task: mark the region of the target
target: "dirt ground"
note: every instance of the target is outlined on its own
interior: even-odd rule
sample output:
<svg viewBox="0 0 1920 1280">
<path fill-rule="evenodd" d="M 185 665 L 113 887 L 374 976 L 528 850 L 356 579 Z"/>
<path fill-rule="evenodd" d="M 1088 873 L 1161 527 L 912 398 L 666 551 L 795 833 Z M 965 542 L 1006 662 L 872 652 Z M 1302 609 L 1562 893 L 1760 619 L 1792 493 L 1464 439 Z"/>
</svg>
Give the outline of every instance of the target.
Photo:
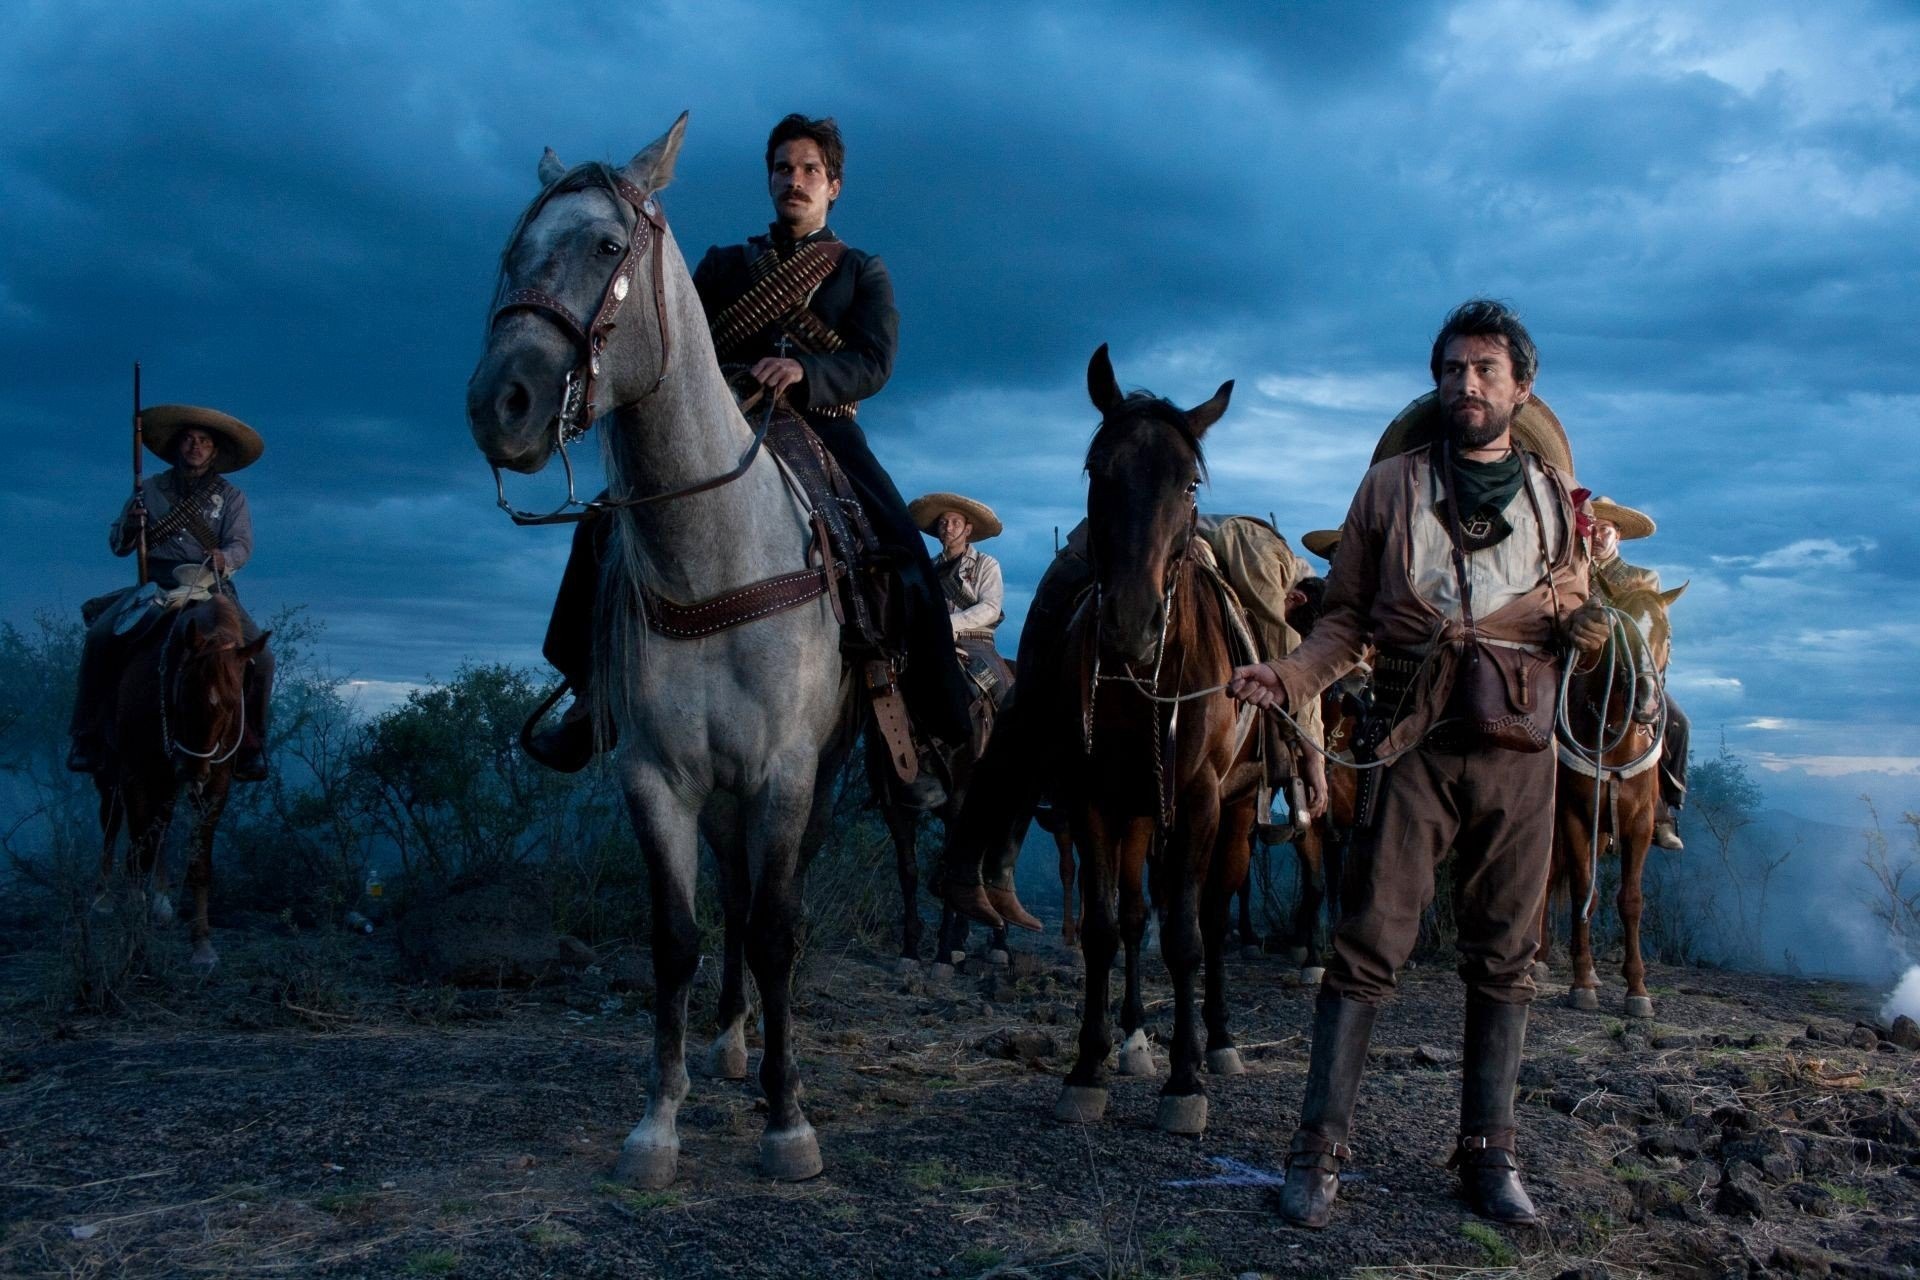
<svg viewBox="0 0 1920 1280">
<path fill-rule="evenodd" d="M 304 934 L 258 926 L 215 932 L 225 960 L 204 983 L 173 967 L 112 1018 L 84 1018 L 49 1006 L 62 957 L 19 948 L 0 959 L 0 1268 L 6 1276 L 874 1276 L 1027 1277 L 1407 1275 L 1912 1275 L 1920 1264 L 1920 1054 L 1873 1041 L 1871 993 L 1837 984 L 1686 970 L 1657 970 L 1653 1024 L 1623 1020 L 1617 978 L 1599 1013 L 1574 1012 L 1550 984 L 1538 1004 L 1522 1091 L 1522 1159 L 1545 1220 L 1539 1229 L 1494 1229 L 1465 1211 L 1443 1166 L 1455 1125 L 1462 990 L 1449 969 L 1415 969 L 1379 1023 L 1348 1177 L 1330 1230 L 1310 1235 L 1279 1225 L 1261 1177 L 1276 1170 L 1300 1103 L 1311 992 L 1280 957 L 1234 958 L 1228 988 L 1248 1075 L 1209 1080 L 1210 1128 L 1196 1141 L 1153 1128 L 1158 1081 L 1116 1078 L 1107 1119 L 1089 1128 L 1056 1125 L 1052 1108 L 1070 1056 L 1080 985 L 1078 956 L 1035 937 L 1007 972 L 977 959 L 944 981 L 863 949 L 812 957 L 801 982 L 801 1061 L 827 1172 L 806 1184 L 771 1185 L 755 1173 L 757 1085 L 699 1079 L 682 1114 L 682 1177 L 666 1192 L 635 1192 L 611 1180 L 620 1142 L 641 1113 L 652 1043 L 645 994 L 614 959 L 535 991 L 457 991 L 400 984 L 386 935 Z M 1156 954 L 1149 1020 L 1171 1025 Z"/>
</svg>

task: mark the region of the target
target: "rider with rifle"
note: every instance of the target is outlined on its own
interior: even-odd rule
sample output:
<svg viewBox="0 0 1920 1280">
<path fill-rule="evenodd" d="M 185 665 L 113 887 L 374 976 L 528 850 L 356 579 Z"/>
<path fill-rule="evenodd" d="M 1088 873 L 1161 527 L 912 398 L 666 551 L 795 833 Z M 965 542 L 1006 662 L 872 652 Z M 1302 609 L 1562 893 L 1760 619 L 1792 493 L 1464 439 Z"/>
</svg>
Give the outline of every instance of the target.
<svg viewBox="0 0 1920 1280">
<path fill-rule="evenodd" d="M 98 773 L 111 757 L 110 729 L 121 669 L 120 623 L 134 610 L 177 591 L 212 589 L 231 598 L 239 610 L 246 641 L 257 639 L 261 630 L 240 606 L 231 577 L 253 556 L 253 528 L 246 495 L 225 477 L 256 462 L 265 450 L 261 437 L 243 422 L 217 410 L 186 405 L 161 405 L 141 412 L 136 405 L 134 458 L 136 487 L 108 532 L 109 548 L 115 556 L 138 555 L 138 580 L 134 587 L 91 600 L 82 608 L 88 629 L 83 649 L 72 721 L 68 767 L 77 772 Z M 274 665 L 271 650 L 263 648 L 248 666 L 245 685 L 246 730 L 232 776 L 245 782 L 267 777 L 265 743 Z M 141 445 L 173 466 L 153 476 L 140 475 Z"/>
</svg>

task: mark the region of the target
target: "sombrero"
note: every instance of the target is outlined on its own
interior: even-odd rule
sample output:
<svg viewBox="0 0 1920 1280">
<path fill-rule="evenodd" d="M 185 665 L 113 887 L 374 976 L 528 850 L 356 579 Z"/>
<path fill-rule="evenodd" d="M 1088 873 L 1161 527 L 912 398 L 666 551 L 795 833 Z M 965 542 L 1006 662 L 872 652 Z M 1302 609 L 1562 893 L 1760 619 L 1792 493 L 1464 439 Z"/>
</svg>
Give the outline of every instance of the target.
<svg viewBox="0 0 1920 1280">
<path fill-rule="evenodd" d="M 1521 446 L 1539 455 L 1570 481 L 1574 472 L 1570 443 L 1562 425 L 1546 402 L 1535 395 L 1519 408 L 1513 420 L 1512 435 Z M 1370 464 L 1426 446 L 1439 437 L 1443 429 L 1443 418 L 1437 392 L 1429 392 L 1412 401 L 1389 424 L 1374 451 Z"/>
<path fill-rule="evenodd" d="M 923 495 L 909 504 L 909 515 L 914 524 L 929 535 L 933 534 L 933 524 L 942 513 L 949 510 L 958 512 L 973 525 L 972 541 L 979 542 L 998 535 L 1004 530 L 1002 524 L 991 508 L 975 500 L 950 492 L 937 492 Z"/>
<path fill-rule="evenodd" d="M 1591 502 L 1592 515 L 1595 519 L 1605 521 L 1615 526 L 1622 541 L 1650 537 L 1656 530 L 1655 522 L 1645 514 L 1636 509 L 1619 504 L 1607 497 L 1596 497 Z"/>
<path fill-rule="evenodd" d="M 213 437 L 216 447 L 212 470 L 225 473 L 243 469 L 259 459 L 264 451 L 264 442 L 257 432 L 236 418 L 213 409 L 191 405 L 167 404 L 144 409 L 141 413 L 142 434 L 147 447 L 164 461 L 173 462 L 171 447 L 179 432 L 191 428 L 203 430 Z"/>
<path fill-rule="evenodd" d="M 1337 550 L 1342 534 L 1342 529 L 1322 529 L 1308 532 L 1302 536 L 1301 543 L 1304 548 L 1316 556 L 1330 561 Z"/>
</svg>

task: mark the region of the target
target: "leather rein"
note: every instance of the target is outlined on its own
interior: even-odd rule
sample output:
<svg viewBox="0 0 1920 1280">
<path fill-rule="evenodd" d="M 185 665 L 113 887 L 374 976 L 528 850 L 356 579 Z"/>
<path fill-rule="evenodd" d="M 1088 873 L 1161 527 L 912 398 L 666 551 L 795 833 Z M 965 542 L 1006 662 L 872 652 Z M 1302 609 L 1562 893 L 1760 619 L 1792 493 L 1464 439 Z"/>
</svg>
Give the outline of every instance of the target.
<svg viewBox="0 0 1920 1280">
<path fill-rule="evenodd" d="M 650 495 L 580 500 L 567 446 L 583 438 L 602 414 L 598 401 L 602 356 L 633 287 L 633 277 L 643 250 L 650 257 L 652 290 L 660 347 L 659 372 L 653 385 L 627 405 L 646 399 L 661 388 L 669 370 L 672 350 L 671 331 L 666 305 L 664 251 L 669 229 L 661 205 L 616 171 L 603 174 L 608 191 L 635 214 L 633 231 L 591 317 L 583 324 L 560 298 L 537 288 L 517 288 L 498 295 L 489 317 L 489 332 L 510 312 L 531 311 L 547 319 L 569 337 L 579 351 L 579 362 L 565 374 L 559 408 L 551 425 L 567 482 L 567 498 L 551 512 L 542 514 L 516 509 L 507 498 L 500 466 L 492 464 L 498 505 L 518 526 L 576 523 L 597 512 L 649 505 L 688 497 L 727 485 L 745 475 L 757 455 L 773 417 L 773 402 L 738 464 L 730 471 L 674 490 Z M 550 199 L 582 188 L 564 184 L 564 179 L 543 190 L 519 224 L 522 235 Z M 517 236 L 506 252 L 510 258 Z M 608 413 L 624 404 L 607 406 Z"/>
</svg>

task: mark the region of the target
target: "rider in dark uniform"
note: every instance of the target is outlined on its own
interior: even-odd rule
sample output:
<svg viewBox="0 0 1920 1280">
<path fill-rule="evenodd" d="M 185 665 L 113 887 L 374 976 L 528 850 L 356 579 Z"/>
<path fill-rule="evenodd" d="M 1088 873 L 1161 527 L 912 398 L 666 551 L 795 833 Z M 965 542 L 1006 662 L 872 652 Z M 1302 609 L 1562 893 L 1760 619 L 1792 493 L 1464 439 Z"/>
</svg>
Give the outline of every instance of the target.
<svg viewBox="0 0 1920 1280">
<path fill-rule="evenodd" d="M 915 726 L 941 744 L 955 748 L 969 739 L 967 700 L 942 593 L 922 539 L 890 477 L 873 454 L 856 417 L 859 403 L 882 390 L 891 373 L 898 340 L 898 315 L 887 269 L 878 257 L 845 245 L 826 224 L 827 212 L 840 193 L 845 151 L 836 123 L 795 114 L 783 118 L 768 137 L 766 163 L 776 218 L 767 233 L 737 245 L 709 248 L 693 277 L 713 329 L 716 354 L 737 385 L 747 380 L 784 398 L 799 411 L 848 477 L 896 572 L 907 657 L 900 684 Z M 576 691 L 575 703 L 556 726 L 533 736 L 529 747 L 540 762 L 571 772 L 590 761 L 595 744 L 589 701 L 593 604 L 597 583 L 598 520 L 578 525 L 543 651 Z"/>
</svg>

